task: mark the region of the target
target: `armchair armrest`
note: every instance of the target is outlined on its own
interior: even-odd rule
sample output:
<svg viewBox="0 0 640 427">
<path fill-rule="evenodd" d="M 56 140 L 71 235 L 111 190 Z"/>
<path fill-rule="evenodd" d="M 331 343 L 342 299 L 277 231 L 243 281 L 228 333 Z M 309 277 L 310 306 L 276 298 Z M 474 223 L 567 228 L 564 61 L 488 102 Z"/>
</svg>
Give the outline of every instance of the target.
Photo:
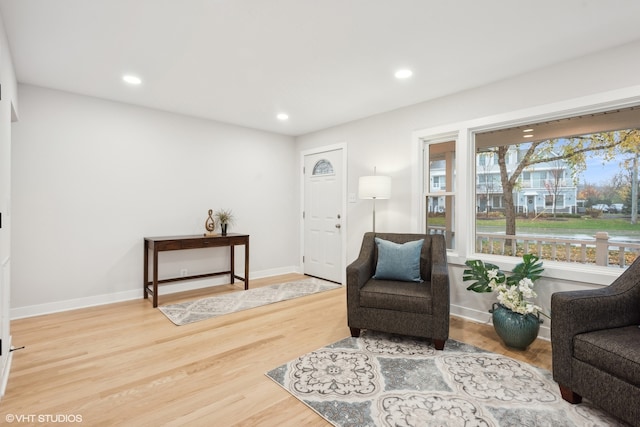
<svg viewBox="0 0 640 427">
<path fill-rule="evenodd" d="M 437 338 L 448 339 L 450 303 L 450 287 L 448 266 L 447 262 L 446 245 L 442 244 L 436 244 L 432 241 L 431 272 L 431 287 L 433 307 L 434 318 L 441 322 L 441 326 L 440 330 L 445 332 L 447 336 Z M 434 235 L 432 239 L 438 239 Z"/>
<path fill-rule="evenodd" d="M 369 259 L 364 259 L 361 257 L 351 263 L 347 268 L 347 286 L 351 287 L 355 286 L 357 290 L 362 287 L 373 275 L 373 268 L 372 264 Z"/>
<path fill-rule="evenodd" d="M 359 289 L 374 275 L 374 247 L 375 245 L 372 233 L 366 233 L 360 250 L 359 257 L 348 266 L 346 270 L 348 308 L 351 310 L 359 306 Z"/>
<path fill-rule="evenodd" d="M 347 268 L 347 287 L 356 285 L 358 290 L 361 287 L 373 276 L 375 267 L 374 264 L 375 244 L 374 242 L 373 233 L 366 233 L 363 239 L 363 241 L 358 258 L 351 263 Z"/>
<path fill-rule="evenodd" d="M 585 332 L 627 326 L 638 322 L 638 314 L 640 307 L 640 301 L 633 301 L 630 297 L 629 292 L 620 292 L 610 286 L 602 289 L 562 292 L 553 293 L 551 300 L 552 323 L 555 329 L 571 336 Z"/>
</svg>

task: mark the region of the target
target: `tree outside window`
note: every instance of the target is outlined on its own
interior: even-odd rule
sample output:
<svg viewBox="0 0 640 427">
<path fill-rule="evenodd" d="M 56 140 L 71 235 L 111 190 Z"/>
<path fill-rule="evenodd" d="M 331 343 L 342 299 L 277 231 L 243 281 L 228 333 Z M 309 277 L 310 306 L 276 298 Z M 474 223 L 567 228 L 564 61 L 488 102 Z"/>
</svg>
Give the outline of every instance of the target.
<svg viewBox="0 0 640 427">
<path fill-rule="evenodd" d="M 574 118 L 584 128 L 591 128 L 589 133 L 563 135 L 561 126 L 546 124 L 532 125 L 506 130 L 503 135 L 495 131 L 476 134 L 476 202 L 478 209 L 476 224 L 477 240 L 486 242 L 480 250 L 495 253 L 496 248 L 489 248 L 483 235 L 492 233 L 502 235 L 501 239 L 493 238 L 494 245 L 499 240 L 497 252 L 508 255 L 519 256 L 526 251 L 543 251 L 551 247 L 548 259 L 563 260 L 558 253 L 564 251 L 564 261 L 592 262 L 595 256 L 588 253 L 592 245 L 572 244 L 571 240 L 594 235 L 599 231 L 608 233 L 612 238 L 620 238 L 631 245 L 637 243 L 638 247 L 628 251 L 631 261 L 640 249 L 640 228 L 636 227 L 638 202 L 638 159 L 640 151 L 640 129 L 631 128 L 597 131 L 598 119 L 593 119 L 595 124 L 585 126 L 590 117 Z M 530 249 L 518 235 L 540 234 L 541 238 Z M 549 239 L 563 237 L 570 241 L 561 245 L 544 243 L 542 238 Z M 492 211 L 501 213 L 488 218 L 487 206 L 497 199 L 499 208 L 492 207 Z M 494 185 L 490 185 L 492 175 L 498 177 Z M 607 173 L 600 173 L 600 169 L 608 164 Z M 608 206 L 597 212 L 595 206 Z M 568 119 L 566 129 L 571 127 Z"/>
</svg>

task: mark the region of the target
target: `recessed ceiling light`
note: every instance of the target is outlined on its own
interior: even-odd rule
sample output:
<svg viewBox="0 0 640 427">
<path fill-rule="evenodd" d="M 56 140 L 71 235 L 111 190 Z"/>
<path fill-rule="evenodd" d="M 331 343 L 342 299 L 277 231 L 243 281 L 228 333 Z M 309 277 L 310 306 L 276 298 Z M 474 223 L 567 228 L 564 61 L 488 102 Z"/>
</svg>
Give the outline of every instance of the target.
<svg viewBox="0 0 640 427">
<path fill-rule="evenodd" d="M 407 69 L 403 69 L 396 71 L 395 76 L 396 78 L 401 79 L 405 79 L 411 77 L 413 73 L 411 70 Z"/>
<path fill-rule="evenodd" d="M 522 136 L 525 138 L 531 138 L 535 135 L 531 134 L 527 134 Z"/>
<path fill-rule="evenodd" d="M 396 78 L 401 79 L 405 79 L 411 77 L 413 73 L 411 70 L 407 69 L 402 69 L 395 72 L 397 73 L 394 74 Z"/>
<path fill-rule="evenodd" d="M 533 132 L 534 129 L 532 128 L 526 128 L 528 129 L 524 129 L 522 132 L 524 133 Z"/>
<path fill-rule="evenodd" d="M 133 85 L 137 85 L 141 84 L 141 80 L 139 77 L 132 75 L 124 75 L 122 78 L 125 82 Z"/>
<path fill-rule="evenodd" d="M 289 116 L 285 113 L 280 113 L 276 116 L 279 120 L 283 121 L 288 120 Z"/>
</svg>

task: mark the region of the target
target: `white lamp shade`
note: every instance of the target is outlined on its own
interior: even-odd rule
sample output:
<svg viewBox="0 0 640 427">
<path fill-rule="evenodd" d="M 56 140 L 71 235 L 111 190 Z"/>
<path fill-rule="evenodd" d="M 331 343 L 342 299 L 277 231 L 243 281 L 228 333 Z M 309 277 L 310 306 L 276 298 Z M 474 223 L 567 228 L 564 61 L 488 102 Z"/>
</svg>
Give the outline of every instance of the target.
<svg viewBox="0 0 640 427">
<path fill-rule="evenodd" d="M 391 177 L 375 175 L 373 176 L 364 176 L 359 178 L 359 199 L 389 199 L 391 194 Z"/>
</svg>

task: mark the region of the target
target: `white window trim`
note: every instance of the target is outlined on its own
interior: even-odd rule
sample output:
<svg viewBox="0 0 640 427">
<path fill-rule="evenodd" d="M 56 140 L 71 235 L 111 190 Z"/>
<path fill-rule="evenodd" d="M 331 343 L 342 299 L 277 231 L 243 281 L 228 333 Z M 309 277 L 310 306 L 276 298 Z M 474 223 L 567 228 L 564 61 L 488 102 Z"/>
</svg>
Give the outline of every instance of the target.
<svg viewBox="0 0 640 427">
<path fill-rule="evenodd" d="M 423 151 L 428 144 L 456 140 L 456 167 L 455 200 L 456 248 L 448 252 L 448 262 L 454 265 L 463 265 L 466 260 L 480 258 L 475 252 L 475 216 L 469 216 L 468 212 L 475 212 L 475 154 L 474 134 L 481 132 L 512 127 L 533 122 L 539 122 L 628 107 L 640 104 L 640 85 L 627 88 L 615 90 L 511 112 L 419 130 L 412 133 L 412 210 L 416 213 L 412 226 L 416 232 L 425 232 L 425 166 Z M 572 263 L 545 261 L 545 277 L 603 285 L 608 285 L 623 270 Z M 510 270 L 519 262 L 518 258 L 503 256 L 482 254 L 481 259 L 499 264 L 504 269 Z"/>
</svg>

